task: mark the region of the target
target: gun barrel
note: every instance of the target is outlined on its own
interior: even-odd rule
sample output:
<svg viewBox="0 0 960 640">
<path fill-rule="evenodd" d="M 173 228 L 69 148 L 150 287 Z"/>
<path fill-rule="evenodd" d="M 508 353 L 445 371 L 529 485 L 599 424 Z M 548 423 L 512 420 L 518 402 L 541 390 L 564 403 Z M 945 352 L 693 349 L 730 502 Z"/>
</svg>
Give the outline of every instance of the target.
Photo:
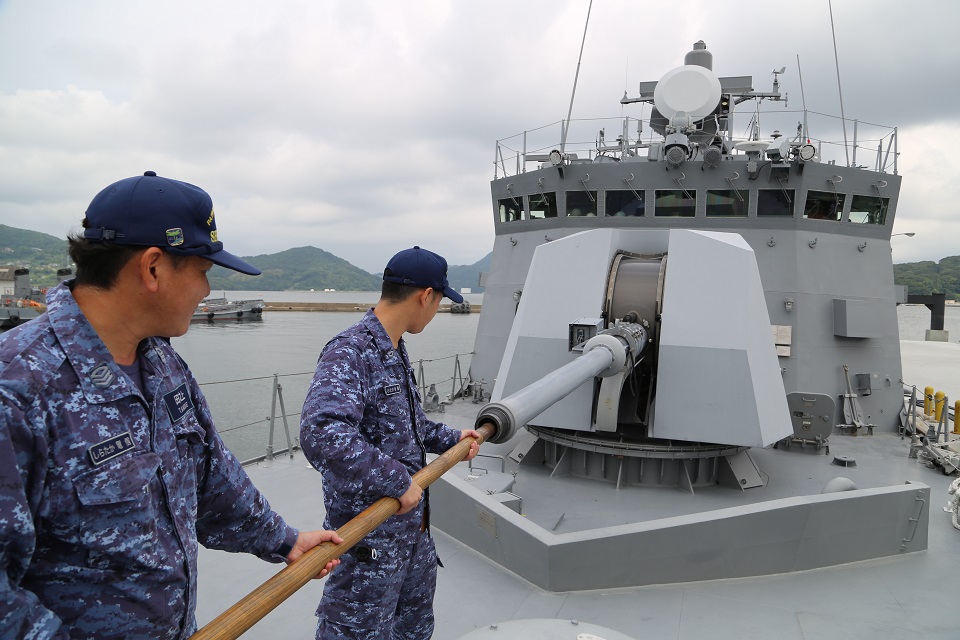
<svg viewBox="0 0 960 640">
<path fill-rule="evenodd" d="M 616 354 L 609 348 L 593 348 L 574 360 L 505 398 L 487 405 L 479 413 L 475 423 L 478 427 L 484 423 L 492 422 L 496 428 L 496 434 L 490 441 L 496 443 L 506 442 L 515 434 L 518 427 L 525 424 L 585 382 L 592 379 L 611 368 L 617 361 Z M 626 348 L 621 345 L 621 352 Z"/>
</svg>

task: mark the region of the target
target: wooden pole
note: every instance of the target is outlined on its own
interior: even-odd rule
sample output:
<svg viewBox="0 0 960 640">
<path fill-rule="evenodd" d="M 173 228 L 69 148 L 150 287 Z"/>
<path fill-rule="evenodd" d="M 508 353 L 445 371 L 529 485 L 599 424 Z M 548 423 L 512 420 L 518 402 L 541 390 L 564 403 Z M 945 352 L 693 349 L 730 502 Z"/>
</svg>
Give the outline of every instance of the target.
<svg viewBox="0 0 960 640">
<path fill-rule="evenodd" d="M 339 529 L 337 533 L 344 541 L 339 544 L 325 542 L 310 550 L 295 562 L 286 567 L 193 635 L 189 640 L 235 640 L 300 588 L 312 580 L 330 561 L 339 557 L 399 510 L 400 504 L 396 498 L 385 497 L 378 500 Z M 480 438 L 464 438 L 414 475 L 412 480 L 424 489 L 466 457 L 473 442 L 481 444 L 495 434 L 495 427 L 489 422 L 477 429 Z"/>
</svg>

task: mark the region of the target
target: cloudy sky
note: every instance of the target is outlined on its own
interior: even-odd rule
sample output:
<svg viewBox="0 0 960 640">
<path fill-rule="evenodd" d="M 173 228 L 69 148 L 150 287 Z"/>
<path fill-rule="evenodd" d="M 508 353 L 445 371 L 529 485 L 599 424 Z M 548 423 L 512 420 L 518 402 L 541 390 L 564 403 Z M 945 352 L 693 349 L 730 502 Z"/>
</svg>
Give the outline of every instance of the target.
<svg viewBox="0 0 960 640">
<path fill-rule="evenodd" d="M 246 256 L 306 245 L 321 247 L 373 273 L 397 250 L 415 244 L 443 253 L 454 264 L 471 264 L 492 249 L 493 229 L 489 192 L 496 140 L 566 118 L 589 1 L 585 0 L 165 0 L 0 0 L 0 219 L 2 223 L 61 236 L 76 228 L 91 197 L 110 182 L 148 170 L 200 185 L 212 194 L 225 247 Z M 898 128 L 899 171 L 903 184 L 895 231 L 917 235 L 892 239 L 896 263 L 960 255 L 960 148 L 952 136 L 960 130 L 960 36 L 960 3 L 953 0 L 833 0 L 833 12 L 846 118 Z M 790 94 L 786 109 L 840 114 L 828 0 L 642 2 L 638 0 L 596 0 L 590 16 L 573 118 L 640 116 L 640 105 L 621 107 L 618 99 L 680 64 L 693 43 L 704 39 L 713 55 L 718 76 L 753 75 L 756 89 L 770 90 L 772 69 L 787 66 L 780 91 Z M 859 150 L 858 164 L 874 165 L 876 141 Z"/>
</svg>

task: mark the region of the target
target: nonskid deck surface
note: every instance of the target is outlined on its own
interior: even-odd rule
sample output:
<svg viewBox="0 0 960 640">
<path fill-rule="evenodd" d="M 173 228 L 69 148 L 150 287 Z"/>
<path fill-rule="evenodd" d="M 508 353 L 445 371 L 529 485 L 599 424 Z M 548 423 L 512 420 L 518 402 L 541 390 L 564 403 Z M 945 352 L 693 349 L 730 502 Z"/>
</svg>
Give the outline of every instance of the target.
<svg viewBox="0 0 960 640">
<path fill-rule="evenodd" d="M 560 593 L 546 592 L 500 567 L 438 530 L 433 532 L 444 568 L 440 570 L 436 602 L 437 621 L 436 640 L 455 640 L 474 629 L 511 619 L 546 618 L 575 619 L 614 629 L 637 638 L 692 640 L 701 638 L 814 639 L 954 639 L 958 637 L 953 576 L 960 574 L 960 532 L 951 527 L 949 515 L 943 511 L 950 479 L 931 469 L 924 479 L 932 488 L 928 550 L 903 556 L 791 574 L 685 584 Z M 249 468 L 252 477 L 274 506 L 300 528 L 315 528 L 322 524 L 322 499 L 319 477 L 299 453 L 292 459 L 284 457 Z M 198 621 L 203 626 L 280 570 L 251 556 L 201 549 Z M 244 635 L 244 639 L 311 638 L 316 624 L 314 612 L 322 594 L 322 581 L 315 581 L 300 590 Z"/>
<path fill-rule="evenodd" d="M 542 590 L 437 530 L 433 531 L 445 568 L 439 572 L 436 640 L 455 640 L 475 629 L 511 619 L 554 618 L 575 619 L 613 629 L 636 638 L 759 638 L 816 639 L 960 638 L 952 577 L 960 574 L 960 535 L 943 509 L 951 479 L 908 458 L 909 441 L 889 432 L 868 436 L 830 436 L 830 455 L 814 449 L 752 450 L 751 455 L 770 480 L 762 495 L 712 486 L 691 495 L 678 489 L 628 488 L 618 491 L 612 484 L 576 479 L 551 479 L 536 465 L 518 475 L 514 492 L 524 497 L 523 514 L 537 525 L 559 533 L 739 505 L 751 501 L 820 493 L 827 479 L 844 475 L 862 488 L 918 481 L 930 486 L 928 551 L 796 573 L 670 585 L 558 593 Z M 323 519 L 320 477 L 299 454 L 247 468 L 276 509 L 301 528 L 319 528 Z M 205 624 L 277 572 L 280 568 L 244 555 L 201 550 L 198 622 Z M 301 589 L 243 637 L 248 638 L 311 638 L 315 628 L 314 612 L 322 592 L 322 580 Z M 959 346 L 904 343 L 904 379 L 955 390 Z M 459 403 L 434 416 L 462 429 L 470 424 L 478 405 Z M 839 454 L 855 458 L 857 467 L 840 467 L 830 463 Z M 476 464 L 499 470 L 498 460 L 482 459 Z M 469 471 L 464 462 L 452 472 L 464 477 Z M 487 445 L 484 453 L 506 454 Z"/>
</svg>

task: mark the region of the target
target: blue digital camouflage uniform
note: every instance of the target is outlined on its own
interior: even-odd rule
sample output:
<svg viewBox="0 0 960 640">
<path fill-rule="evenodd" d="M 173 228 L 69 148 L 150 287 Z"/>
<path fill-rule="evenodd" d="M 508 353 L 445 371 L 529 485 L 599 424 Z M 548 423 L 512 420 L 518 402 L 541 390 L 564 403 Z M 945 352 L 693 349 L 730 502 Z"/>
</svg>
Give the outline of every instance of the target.
<svg viewBox="0 0 960 640">
<path fill-rule="evenodd" d="M 371 309 L 361 321 L 332 339 L 323 349 L 304 407 L 301 422 L 301 444 L 308 460 L 322 473 L 326 516 L 325 528 L 338 528 L 382 496 L 401 497 L 410 486 L 412 475 L 426 465 L 425 453 L 441 453 L 460 441 L 461 432 L 428 419 L 423 412 L 413 373 L 402 339 L 397 350 Z M 390 518 L 345 555 L 327 581 L 319 608 L 318 639 L 384 640 L 395 639 L 423 640 L 431 637 L 434 624 L 432 604 L 436 581 L 437 559 L 434 543 L 425 524 L 429 505 L 426 498 L 410 512 Z"/>
<path fill-rule="evenodd" d="M 295 542 L 297 533 L 274 513 L 217 434 L 206 402 L 192 374 L 167 341 L 151 337 L 138 347 L 145 391 L 143 395 L 119 368 L 75 302 L 68 285 L 62 284 L 48 294 L 48 313 L 0 336 L 0 564 L 0 638 L 185 638 L 195 631 L 198 543 L 217 549 L 250 552 L 270 561 L 282 561 L 276 550 Z"/>
</svg>

